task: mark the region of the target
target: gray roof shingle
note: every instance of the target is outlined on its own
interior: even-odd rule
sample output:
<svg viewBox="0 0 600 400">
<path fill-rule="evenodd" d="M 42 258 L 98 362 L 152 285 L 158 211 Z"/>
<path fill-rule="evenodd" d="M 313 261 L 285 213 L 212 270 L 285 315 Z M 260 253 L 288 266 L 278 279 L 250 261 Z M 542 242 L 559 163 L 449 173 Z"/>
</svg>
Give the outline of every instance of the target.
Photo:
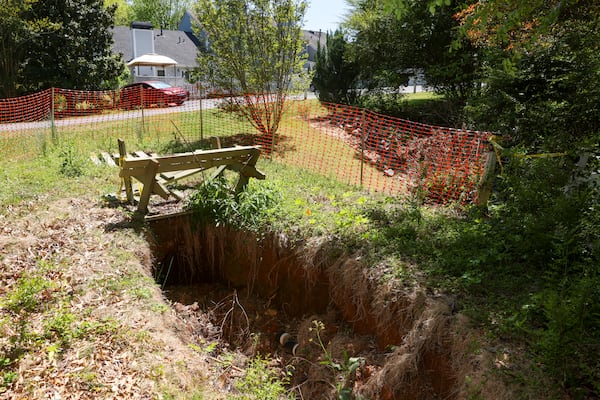
<svg viewBox="0 0 600 400">
<path fill-rule="evenodd" d="M 177 61 L 179 66 L 184 67 L 192 67 L 196 66 L 197 49 L 196 38 L 189 33 L 179 31 L 154 29 L 154 45 L 155 53 L 169 57 Z M 117 26 L 113 28 L 113 53 L 117 54 L 121 53 L 125 62 L 129 62 L 133 58 L 132 39 L 131 28 L 124 26 Z"/>
<path fill-rule="evenodd" d="M 190 32 L 154 29 L 154 45 L 155 53 L 169 57 L 177 61 L 179 66 L 192 68 L 197 65 L 196 61 L 199 43 L 198 39 Z M 124 26 L 115 26 L 113 29 L 113 53 L 117 54 L 121 53 L 125 62 L 133 60 L 132 35 L 130 27 Z M 305 50 L 308 54 L 308 61 L 314 61 L 319 40 L 321 43 L 321 47 L 325 45 L 326 33 L 311 31 L 302 31 L 305 43 Z"/>
</svg>

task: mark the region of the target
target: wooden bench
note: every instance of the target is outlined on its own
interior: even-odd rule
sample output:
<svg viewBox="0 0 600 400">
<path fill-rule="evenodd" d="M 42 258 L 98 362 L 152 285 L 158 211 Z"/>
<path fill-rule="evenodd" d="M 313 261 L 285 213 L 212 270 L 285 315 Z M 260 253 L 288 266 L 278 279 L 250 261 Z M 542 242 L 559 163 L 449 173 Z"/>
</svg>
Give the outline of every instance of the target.
<svg viewBox="0 0 600 400">
<path fill-rule="evenodd" d="M 256 163 L 260 155 L 260 146 L 240 146 L 211 150 L 202 150 L 165 156 L 149 155 L 143 152 L 137 152 L 128 156 L 124 142 L 119 138 L 119 163 L 120 171 L 119 175 L 123 180 L 128 202 L 133 204 L 134 200 L 132 185 L 132 177 L 143 185 L 140 195 L 138 206 L 138 212 L 147 213 L 150 197 L 153 193 L 160 196 L 165 200 L 172 196 L 180 199 L 181 195 L 176 190 L 169 190 L 167 184 L 174 183 L 181 179 L 188 177 L 211 168 L 217 168 L 211 176 L 211 180 L 222 174 L 225 169 L 233 170 L 239 173 L 239 178 L 235 187 L 236 194 L 244 189 L 250 178 L 265 179 L 265 175 L 256 169 Z"/>
</svg>

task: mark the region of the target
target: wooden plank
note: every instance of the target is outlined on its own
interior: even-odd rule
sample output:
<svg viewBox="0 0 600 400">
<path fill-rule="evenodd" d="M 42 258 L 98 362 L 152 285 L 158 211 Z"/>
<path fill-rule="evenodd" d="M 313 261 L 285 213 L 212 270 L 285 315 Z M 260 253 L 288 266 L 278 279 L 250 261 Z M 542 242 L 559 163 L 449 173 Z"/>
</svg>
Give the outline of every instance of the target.
<svg viewBox="0 0 600 400">
<path fill-rule="evenodd" d="M 146 153 L 142 151 L 135 151 L 133 154 L 139 158 L 145 159 L 146 158 L 150 158 L 150 156 Z"/>
<path fill-rule="evenodd" d="M 111 155 L 105 152 L 102 152 L 101 155 L 106 164 L 110 166 L 114 166 L 116 167 L 117 165 L 113 159 Z"/>
<path fill-rule="evenodd" d="M 238 163 L 228 166 L 228 168 L 243 175 L 247 177 L 252 177 L 260 180 L 264 180 L 267 176 L 258 170 L 252 165 L 240 164 Z"/>
<path fill-rule="evenodd" d="M 184 196 L 183 192 L 179 191 L 180 190 L 175 190 L 171 189 L 170 192 L 172 196 L 178 200 L 182 200 L 184 197 Z"/>
<path fill-rule="evenodd" d="M 142 166 L 135 168 L 121 167 L 119 174 L 120 177 L 127 177 L 125 176 L 135 177 L 136 179 L 140 176 L 144 176 L 145 174 L 146 169 L 146 165 Z M 148 162 L 149 159 L 145 161 Z"/>
<path fill-rule="evenodd" d="M 195 169 L 185 170 L 174 172 L 165 172 L 160 174 L 165 180 L 170 181 L 177 181 L 188 177 L 196 174 L 205 170 L 205 168 L 199 168 Z"/>
<path fill-rule="evenodd" d="M 154 158 L 161 163 L 171 164 L 188 163 L 201 162 L 205 160 L 241 158 L 249 158 L 260 155 L 260 150 L 255 148 L 231 148 L 227 150 L 222 149 L 216 150 L 211 150 L 199 151 L 191 153 L 183 153 L 174 155 L 155 157 Z M 127 161 L 133 162 L 137 160 L 142 161 L 143 159 L 136 157 L 127 157 Z"/>
<path fill-rule="evenodd" d="M 153 187 L 153 194 L 157 194 L 158 195 L 165 200 L 167 200 L 168 199 L 171 192 L 170 191 L 164 184 L 164 182 L 156 181 L 155 180 Z"/>
<path fill-rule="evenodd" d="M 172 158 L 164 162 L 164 158 L 160 157 L 152 160 L 159 162 L 158 173 L 181 171 L 195 169 L 206 169 L 217 166 L 228 164 L 240 163 L 245 164 L 250 158 L 245 157 L 231 158 L 225 158 L 221 157 L 206 159 L 195 160 L 191 159 L 178 160 Z M 139 168 L 144 169 L 149 159 L 136 159 L 128 158 L 124 160 L 121 172 L 121 176 L 133 176 L 139 174 L 136 172 Z"/>
<path fill-rule="evenodd" d="M 127 202 L 132 205 L 134 201 L 133 193 L 131 177 L 127 176 L 123 178 L 123 182 L 125 187 Z M 119 165 L 122 165 L 124 160 L 127 155 L 126 146 L 124 140 L 118 138 L 118 145 L 120 158 L 119 161 Z"/>
<path fill-rule="evenodd" d="M 211 180 L 213 180 L 222 175 L 224 171 L 228 166 L 227 165 L 223 165 L 218 167 L 211 177 Z"/>
<path fill-rule="evenodd" d="M 143 187 L 138 206 L 138 211 L 143 213 L 147 213 L 150 196 L 154 190 L 155 177 L 159 164 L 156 160 L 148 158 L 150 159 L 144 160 L 148 163 L 142 183 L 143 183 Z"/>
<path fill-rule="evenodd" d="M 495 169 L 497 161 L 497 157 L 495 152 L 492 148 L 492 150 L 488 152 L 483 174 L 478 185 L 476 205 L 483 208 L 487 207 L 487 204 L 491 195 L 493 187 L 493 181 Z"/>
</svg>

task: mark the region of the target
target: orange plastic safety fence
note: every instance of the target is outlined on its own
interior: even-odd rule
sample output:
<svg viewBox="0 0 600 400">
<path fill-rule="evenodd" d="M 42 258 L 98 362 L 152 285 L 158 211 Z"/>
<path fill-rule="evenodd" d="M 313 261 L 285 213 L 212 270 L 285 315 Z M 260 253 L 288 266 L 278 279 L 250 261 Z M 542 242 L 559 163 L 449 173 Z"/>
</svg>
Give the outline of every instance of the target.
<svg viewBox="0 0 600 400">
<path fill-rule="evenodd" d="M 59 145 L 65 142 L 72 143 L 83 151 L 117 153 L 117 138 L 124 138 L 130 150 L 145 150 L 164 154 L 214 146 L 260 144 L 265 155 L 275 160 L 328 176 L 355 186 L 392 195 L 412 195 L 434 203 L 458 202 L 467 203 L 475 200 L 477 186 L 485 162 L 488 133 L 432 126 L 386 116 L 356 107 L 318 102 L 314 100 L 290 99 L 286 102 L 281 121 L 276 125 L 271 116 L 278 103 L 259 95 L 242 98 L 221 97 L 220 93 L 197 90 L 185 92 L 151 90 L 136 86 L 116 91 L 85 91 L 50 89 L 30 96 L 0 100 L 0 159 L 39 154 L 40 138 L 51 137 Z M 250 123 L 242 114 L 254 115 L 255 123 Z M 195 96 L 205 92 L 202 99 Z"/>
<path fill-rule="evenodd" d="M 21 97 L 9 99 L 0 99 L 0 123 L 6 123 L 29 122 L 46 120 L 49 118 L 49 114 L 51 107 L 51 90 L 47 90 L 37 93 Z"/>
<path fill-rule="evenodd" d="M 350 184 L 393 195 L 415 195 L 424 200 L 437 203 L 459 202 L 466 203 L 475 201 L 477 187 L 487 154 L 486 144 L 490 133 L 431 126 L 378 114 L 365 109 L 335 104 L 298 102 L 293 109 L 291 123 L 283 124 L 276 139 L 274 157 L 279 157 L 285 162 L 328 175 Z"/>
</svg>

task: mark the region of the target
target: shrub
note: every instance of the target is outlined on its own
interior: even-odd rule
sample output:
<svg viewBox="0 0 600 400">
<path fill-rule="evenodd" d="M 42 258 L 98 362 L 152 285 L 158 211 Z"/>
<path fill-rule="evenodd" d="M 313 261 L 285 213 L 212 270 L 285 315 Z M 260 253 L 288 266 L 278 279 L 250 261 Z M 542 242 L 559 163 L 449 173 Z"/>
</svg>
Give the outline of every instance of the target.
<svg viewBox="0 0 600 400">
<path fill-rule="evenodd" d="M 198 186 L 188 202 L 187 208 L 193 211 L 196 221 L 202 223 L 214 223 L 218 225 L 224 225 L 247 230 L 257 232 L 270 221 L 269 216 L 280 201 L 281 193 L 268 183 L 259 183 L 253 180 L 247 187 L 245 191 L 236 196 L 233 192 L 231 185 L 225 178 L 220 177 L 215 179 L 204 181 Z"/>
</svg>

